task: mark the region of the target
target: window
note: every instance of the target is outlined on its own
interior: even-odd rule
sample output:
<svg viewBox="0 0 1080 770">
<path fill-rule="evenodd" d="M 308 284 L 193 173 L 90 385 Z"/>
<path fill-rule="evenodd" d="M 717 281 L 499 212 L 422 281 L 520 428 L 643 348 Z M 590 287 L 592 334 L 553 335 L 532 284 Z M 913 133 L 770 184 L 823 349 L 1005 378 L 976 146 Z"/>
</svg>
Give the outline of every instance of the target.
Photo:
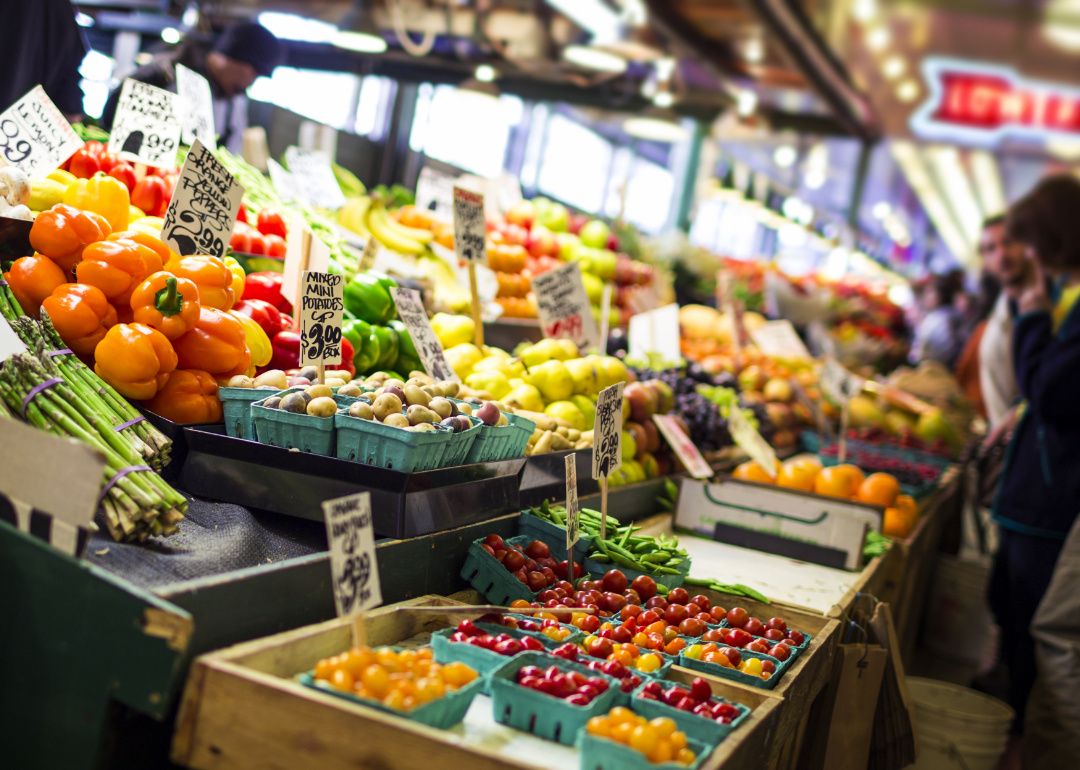
<svg viewBox="0 0 1080 770">
<path fill-rule="evenodd" d="M 247 95 L 253 100 L 269 102 L 315 121 L 329 125 L 340 130 L 351 130 L 354 122 L 353 107 L 357 90 L 360 86 L 360 78 L 353 74 L 291 68 L 278 66 L 271 78 L 259 77 L 248 90 Z"/>
<path fill-rule="evenodd" d="M 674 181 L 672 173 L 661 166 L 641 158 L 636 158 L 633 163 L 627 185 L 625 219 L 647 233 L 658 234 L 668 223 L 674 189 Z"/>
<path fill-rule="evenodd" d="M 553 114 L 548 121 L 547 135 L 538 177 L 538 189 L 584 211 L 599 212 L 603 206 L 606 186 L 613 155 L 613 145 L 598 134 L 560 114 Z"/>
<path fill-rule="evenodd" d="M 80 82 L 80 87 L 84 93 L 83 104 L 83 110 L 86 115 L 95 118 L 100 118 L 109 95 L 113 68 L 115 63 L 112 58 L 94 50 L 89 50 L 85 56 L 79 68 L 79 72 L 83 78 Z"/>
<path fill-rule="evenodd" d="M 468 90 L 423 84 L 419 90 L 410 141 L 410 147 L 431 157 L 485 177 L 492 178 L 499 175 L 503 168 L 511 128 L 522 120 L 523 104 L 519 98 L 509 95 L 496 98 Z"/>
</svg>

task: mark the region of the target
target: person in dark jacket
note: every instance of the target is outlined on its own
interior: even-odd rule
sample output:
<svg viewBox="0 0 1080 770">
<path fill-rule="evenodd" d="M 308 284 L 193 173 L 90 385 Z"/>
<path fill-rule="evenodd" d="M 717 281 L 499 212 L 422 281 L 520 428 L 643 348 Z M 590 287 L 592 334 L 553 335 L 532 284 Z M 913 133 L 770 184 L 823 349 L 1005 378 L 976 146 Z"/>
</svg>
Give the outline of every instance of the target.
<svg viewBox="0 0 1080 770">
<path fill-rule="evenodd" d="M 1009 671 L 1009 702 L 1017 712 L 1014 731 L 1022 730 L 1026 704 L 1036 674 L 1034 644 L 1030 628 L 1035 611 L 1047 589 L 1064 542 L 1080 510 L 1080 401 L 1076 384 L 1080 381 L 1080 313 L 1075 311 L 1075 300 L 1080 294 L 1080 226 L 1075 217 L 1080 208 L 1080 181 L 1068 174 L 1046 178 L 1010 211 L 1007 224 L 1009 236 L 1026 246 L 1035 264 L 1036 280 L 1017 295 L 1013 339 L 1016 379 L 1024 402 L 1023 414 L 1007 452 L 1002 484 L 994 504 L 994 518 L 1000 528 L 1000 542 L 989 585 L 989 602 L 1002 632 L 1002 654 Z"/>
<path fill-rule="evenodd" d="M 80 87 L 79 67 L 88 50 L 85 36 L 76 22 L 75 10 L 69 0 L 36 0 L 29 2 L 0 1 L 0 38 L 5 56 L 5 73 L 0 82 L 0 112 L 4 111 L 39 83 L 58 109 L 74 122 L 82 118 L 83 107 L 83 93 Z"/>
<path fill-rule="evenodd" d="M 242 141 L 241 134 L 247 125 L 245 92 L 260 75 L 270 78 L 276 66 L 282 63 L 285 53 L 283 44 L 266 28 L 254 22 L 242 22 L 227 28 L 212 46 L 192 35 L 174 50 L 157 57 L 130 75 L 132 79 L 176 93 L 175 65 L 180 64 L 207 78 L 214 102 L 214 116 L 220 145 L 238 154 Z M 107 128 L 111 128 L 122 87 L 121 82 L 110 95 L 102 114 L 102 123 Z"/>
</svg>

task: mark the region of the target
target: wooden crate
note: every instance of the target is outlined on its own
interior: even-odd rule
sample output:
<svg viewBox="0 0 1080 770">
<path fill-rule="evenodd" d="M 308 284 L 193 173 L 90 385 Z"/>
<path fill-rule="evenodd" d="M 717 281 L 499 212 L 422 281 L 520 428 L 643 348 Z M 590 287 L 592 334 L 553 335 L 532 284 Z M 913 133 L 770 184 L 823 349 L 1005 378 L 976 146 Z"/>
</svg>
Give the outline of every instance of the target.
<svg viewBox="0 0 1080 770">
<path fill-rule="evenodd" d="M 431 728 L 300 685 L 294 675 L 312 668 L 319 659 L 341 652 L 351 646 L 351 620 L 336 619 L 207 654 L 195 659 L 182 701 L 172 751 L 173 762 L 201 770 L 242 769 L 259 770 L 354 770 L 359 767 L 375 767 L 385 770 L 460 768 L 535 768 L 527 756 L 514 758 L 465 741 L 460 734 Z M 713 681 L 714 693 L 752 708 L 751 717 L 723 741 L 702 766 L 703 770 L 764 768 L 783 699 L 775 695 L 721 681 Z M 374 611 L 365 618 L 368 640 L 371 645 L 424 643 L 431 633 L 460 619 L 395 611 L 397 607 L 456 605 L 451 597 L 427 596 Z"/>
</svg>

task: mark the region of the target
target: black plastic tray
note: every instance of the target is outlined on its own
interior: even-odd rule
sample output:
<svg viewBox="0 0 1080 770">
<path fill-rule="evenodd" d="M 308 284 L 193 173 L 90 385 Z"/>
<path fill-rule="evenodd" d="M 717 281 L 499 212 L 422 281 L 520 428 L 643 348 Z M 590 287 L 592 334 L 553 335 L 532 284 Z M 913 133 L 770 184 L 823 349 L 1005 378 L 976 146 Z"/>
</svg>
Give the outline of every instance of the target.
<svg viewBox="0 0 1080 770">
<path fill-rule="evenodd" d="M 170 451 L 170 461 L 161 471 L 161 475 L 167 481 L 174 484 L 177 480 L 187 455 L 187 445 L 184 431 L 185 427 L 190 428 L 215 431 L 219 429 L 223 432 L 225 423 L 201 423 L 185 425 L 176 423 L 152 412 L 144 407 L 136 405 L 137 410 L 155 427 L 173 442 Z"/>
<path fill-rule="evenodd" d="M 576 471 L 579 497 L 595 494 L 599 494 L 599 482 L 592 478 L 592 449 L 583 449 L 548 453 L 528 457 L 521 483 L 520 500 L 522 507 L 538 507 L 545 499 L 562 502 L 566 500 L 565 456 L 572 451 L 575 455 Z"/>
<path fill-rule="evenodd" d="M 218 429 L 184 428 L 187 451 L 177 486 L 194 495 L 313 520 L 323 520 L 322 501 L 362 491 L 370 491 L 375 532 L 380 537 L 407 538 L 446 530 L 520 511 L 519 489 L 526 458 L 484 463 L 413 473 L 406 473 L 330 457 L 293 451 L 225 436 L 223 426 Z"/>
</svg>

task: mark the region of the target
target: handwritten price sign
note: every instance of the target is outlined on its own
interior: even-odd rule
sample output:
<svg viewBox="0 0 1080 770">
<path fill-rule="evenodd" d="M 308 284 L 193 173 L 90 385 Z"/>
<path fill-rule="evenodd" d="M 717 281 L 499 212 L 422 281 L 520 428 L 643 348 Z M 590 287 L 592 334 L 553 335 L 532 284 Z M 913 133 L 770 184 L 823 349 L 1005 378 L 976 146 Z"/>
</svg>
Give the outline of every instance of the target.
<svg viewBox="0 0 1080 770">
<path fill-rule="evenodd" d="M 576 462 L 575 453 L 571 452 L 564 457 L 566 484 L 566 544 L 568 556 L 568 560 L 572 560 L 572 550 L 574 545 L 580 538 L 580 508 L 577 491 Z"/>
<path fill-rule="evenodd" d="M 289 147 L 286 151 L 286 159 L 291 176 L 299 197 L 315 207 L 337 210 L 345 205 L 346 199 L 333 173 L 329 156 L 322 152 L 311 152 L 303 151 L 296 147 Z"/>
<path fill-rule="evenodd" d="M 411 289 L 391 288 L 390 292 L 396 304 L 399 316 L 407 328 L 414 345 L 427 373 L 436 381 L 452 380 L 460 382 L 460 379 L 454 372 L 446 360 L 442 346 L 431 325 L 418 292 Z"/>
<path fill-rule="evenodd" d="M 342 355 L 341 349 L 343 310 L 343 276 L 324 272 L 304 271 L 302 279 L 301 335 L 300 366 L 340 363 Z"/>
<path fill-rule="evenodd" d="M 197 138 L 211 146 L 216 146 L 216 136 L 212 95 L 209 83 L 203 76 L 178 63 L 175 67 L 177 90 L 186 103 L 186 109 L 183 114 L 182 129 L 183 142 L 190 146 Z"/>
<path fill-rule="evenodd" d="M 0 166 L 10 164 L 19 168 L 31 177 L 43 178 L 71 156 L 83 143 L 78 135 L 51 101 L 39 84 L 0 115 Z"/>
<path fill-rule="evenodd" d="M 183 102 L 182 98 L 168 91 L 129 78 L 124 81 L 108 146 L 108 152 L 119 154 L 122 158 L 152 166 L 174 166 L 182 128 L 180 115 Z"/>
<path fill-rule="evenodd" d="M 382 603 L 381 588 L 377 564 L 369 491 L 341 497 L 322 502 L 329 546 L 335 606 L 339 617 L 365 611 Z"/>
<path fill-rule="evenodd" d="M 460 187 L 454 186 L 453 191 L 453 207 L 455 250 L 459 260 L 487 264 L 486 241 L 486 223 L 484 209 L 484 196 L 472 192 Z"/>
<path fill-rule="evenodd" d="M 194 254 L 207 254 L 221 258 L 225 256 L 244 192 L 243 188 L 201 141 L 197 140 L 191 147 L 176 185 L 172 200 L 167 211 L 161 237 L 174 251 L 183 256 Z"/>
<path fill-rule="evenodd" d="M 599 335 L 582 278 L 580 263 L 572 262 L 566 265 L 534 277 L 532 281 L 532 287 L 536 297 L 541 326 L 545 337 L 571 339 L 581 347 L 594 347 L 599 345 Z"/>
<path fill-rule="evenodd" d="M 594 422 L 594 440 L 592 470 L 592 475 L 595 480 L 607 476 L 621 468 L 622 462 L 623 394 L 625 383 L 620 382 L 605 389 L 599 395 Z"/>
</svg>

